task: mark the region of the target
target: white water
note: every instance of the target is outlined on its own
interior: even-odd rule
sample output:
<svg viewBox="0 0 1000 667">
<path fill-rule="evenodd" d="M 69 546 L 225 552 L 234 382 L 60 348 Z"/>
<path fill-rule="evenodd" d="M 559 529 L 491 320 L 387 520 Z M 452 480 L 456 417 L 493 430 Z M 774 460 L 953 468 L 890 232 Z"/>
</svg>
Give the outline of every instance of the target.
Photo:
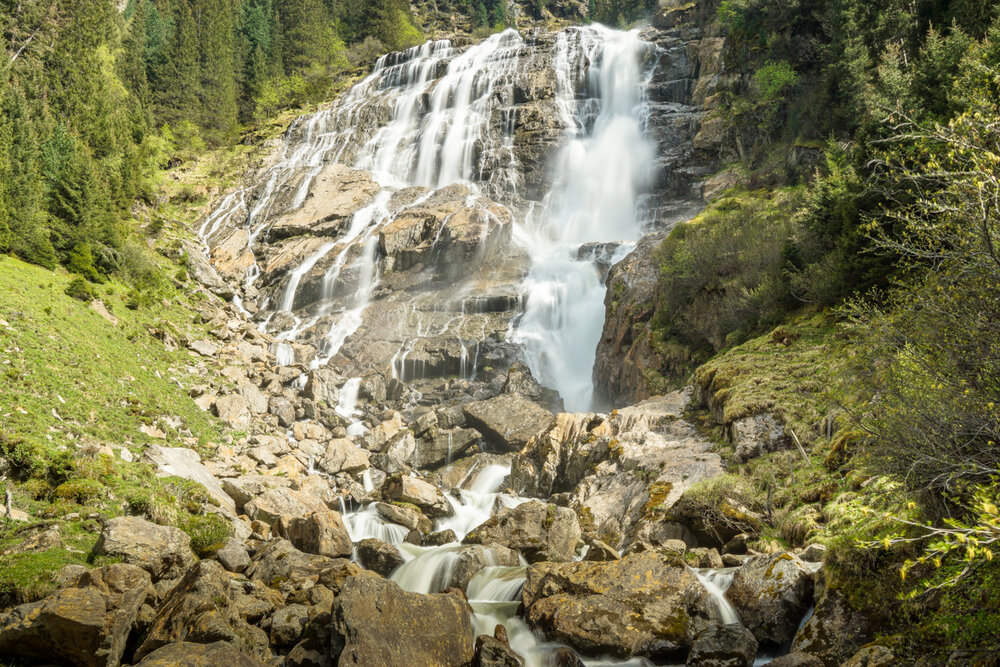
<svg viewBox="0 0 1000 667">
<path fill-rule="evenodd" d="M 652 184 L 654 150 L 643 134 L 645 110 L 643 105 L 644 73 L 640 63 L 643 52 L 649 46 L 635 35 L 595 26 L 587 30 L 564 31 L 558 34 L 556 65 L 558 100 L 568 129 L 568 141 L 555 162 L 555 185 L 541 208 L 535 210 L 521 230 L 520 241 L 531 252 L 532 270 L 526 281 L 527 305 L 514 337 L 524 345 L 533 374 L 560 392 L 569 411 L 589 410 L 593 393 L 592 370 L 605 315 L 604 302 L 605 288 L 593 262 L 576 258 L 581 245 L 588 242 L 633 241 L 642 236 L 636 207 L 640 194 Z M 584 75 L 590 99 L 579 101 L 576 95 L 576 81 Z"/>
<path fill-rule="evenodd" d="M 735 571 L 739 568 L 731 567 L 730 568 L 714 569 L 705 568 L 693 570 L 699 580 L 710 594 L 719 612 L 723 624 L 737 624 L 742 623 L 735 609 L 725 596 L 726 591 L 732 582 Z"/>
</svg>

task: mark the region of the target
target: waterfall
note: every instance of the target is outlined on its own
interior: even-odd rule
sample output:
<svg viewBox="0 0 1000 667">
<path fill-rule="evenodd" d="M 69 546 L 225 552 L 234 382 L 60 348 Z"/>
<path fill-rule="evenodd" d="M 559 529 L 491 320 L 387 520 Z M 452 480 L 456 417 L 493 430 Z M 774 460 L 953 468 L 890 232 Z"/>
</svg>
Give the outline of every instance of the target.
<svg viewBox="0 0 1000 667">
<path fill-rule="evenodd" d="M 284 151 L 255 184 L 225 198 L 200 227 L 205 245 L 232 244 L 231 230 L 242 230 L 253 259 L 244 284 L 261 292 L 257 310 L 263 329 L 278 311 L 294 311 L 294 317 L 273 320 L 280 343 L 275 349 L 284 365 L 296 361 L 290 342 L 306 340 L 319 349 L 314 365 L 328 363 L 358 332 L 365 333 L 371 305 L 388 294 L 380 235 L 402 210 L 396 194 L 413 187 L 431 188 L 406 205 L 413 206 L 432 198 L 435 190 L 461 183 L 468 190 L 465 206 L 476 211 L 484 230 L 504 207 L 514 224 L 505 252 L 525 266 L 507 271 L 517 281 L 504 343 L 512 348 L 508 360 L 522 356 L 540 382 L 559 391 L 568 410 L 588 410 L 593 396 L 593 367 L 603 322 L 605 288 L 590 243 L 609 244 L 602 254 L 618 261 L 633 248 L 651 214 L 642 205 L 654 181 L 655 147 L 647 136 L 648 105 L 643 93 L 656 65 L 655 48 L 634 33 L 593 26 L 567 28 L 550 37 L 525 39 L 515 30 L 504 31 L 462 50 L 445 39 L 381 57 L 366 78 L 326 109 L 296 121 L 286 134 Z M 268 263 L 257 263 L 275 221 L 305 205 L 313 183 L 327 165 L 338 162 L 369 172 L 380 189 L 374 200 L 354 212 L 330 239 L 316 239 L 284 274 L 259 281 Z M 474 383 L 480 367 L 480 345 L 489 335 L 482 315 L 482 341 L 466 334 L 479 308 L 466 309 L 465 302 L 496 303 L 496 295 L 483 291 L 482 275 L 445 286 L 458 303 L 454 319 L 436 320 L 414 306 L 395 332 L 381 331 L 396 348 L 389 365 L 393 376 L 407 382 L 427 377 L 426 355 L 415 360 L 422 339 L 452 334 L 461 347 L 452 372 Z M 538 183 L 537 168 L 519 163 L 518 150 L 525 131 L 538 132 L 533 114 L 545 114 L 544 155 L 531 158 L 547 164 L 548 179 Z M 447 265 L 438 243 L 454 243 L 445 220 L 436 232 L 428 262 Z M 529 168 L 535 170 L 531 188 L 527 187 Z M 322 289 L 315 288 L 317 273 L 322 274 Z"/>
<path fill-rule="evenodd" d="M 623 33 L 596 26 L 588 30 L 565 31 L 559 34 L 555 61 L 559 107 L 568 126 L 568 140 L 556 159 L 554 185 L 542 207 L 533 211 L 522 230 L 522 242 L 532 255 L 532 269 L 525 286 L 528 302 L 515 336 L 525 347 L 533 374 L 560 392 L 569 411 L 588 411 L 593 395 L 592 371 L 605 314 L 604 303 L 605 288 L 594 262 L 580 256 L 580 247 L 587 242 L 635 241 L 641 234 L 637 211 L 639 196 L 652 184 L 654 151 L 651 142 L 644 138 L 643 71 L 639 63 L 647 45 L 634 33 Z M 590 98 L 578 100 L 576 84 L 585 62 L 589 62 L 584 86 Z"/>
</svg>

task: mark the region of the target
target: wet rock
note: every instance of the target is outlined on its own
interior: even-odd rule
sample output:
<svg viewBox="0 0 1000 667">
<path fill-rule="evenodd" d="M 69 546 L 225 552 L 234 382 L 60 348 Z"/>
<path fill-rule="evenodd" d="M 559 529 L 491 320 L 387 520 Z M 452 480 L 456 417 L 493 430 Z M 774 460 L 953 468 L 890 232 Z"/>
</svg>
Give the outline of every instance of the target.
<svg viewBox="0 0 1000 667">
<path fill-rule="evenodd" d="M 119 558 L 126 563 L 138 566 L 150 573 L 154 579 L 175 577 L 183 573 L 194 560 L 194 555 L 190 548 L 190 537 L 178 528 L 157 525 L 139 517 L 118 517 L 110 520 L 105 524 L 94 548 L 94 554 Z"/>
<path fill-rule="evenodd" d="M 486 400 L 463 404 L 463 411 L 470 425 L 479 430 L 490 444 L 504 452 L 519 451 L 532 437 L 548 428 L 554 420 L 552 413 L 520 394 L 510 393 Z"/>
<path fill-rule="evenodd" d="M 479 571 L 486 567 L 495 566 L 503 566 L 512 567 L 522 564 L 516 551 L 507 548 L 498 546 L 485 547 L 478 545 L 473 546 L 465 546 L 458 549 L 458 556 L 449 573 L 450 577 L 445 588 L 454 588 L 465 591 L 469 583 Z"/>
<path fill-rule="evenodd" d="M 442 493 L 433 485 L 418 478 L 405 475 L 396 474 L 386 480 L 383 490 L 383 496 L 388 500 L 409 503 L 415 506 L 428 516 L 433 517 L 447 516 L 452 514 L 452 508 Z"/>
<path fill-rule="evenodd" d="M 595 395 L 598 404 L 613 406 L 627 405 L 649 398 L 652 394 L 647 377 L 647 368 L 664 368 L 665 362 L 650 344 L 649 323 L 657 303 L 656 290 L 660 274 L 660 265 L 656 256 L 665 234 L 657 233 L 644 237 L 630 254 L 611 268 L 606 280 L 608 288 L 605 298 L 605 320 L 595 359 L 594 377 L 597 381 Z"/>
<path fill-rule="evenodd" d="M 355 211 L 371 203 L 380 188 L 367 172 L 355 170 L 339 163 L 330 163 L 315 178 L 310 186 L 309 193 L 300 207 L 278 219 L 270 228 L 269 233 L 274 238 L 281 238 L 309 233 L 315 236 L 336 236 Z"/>
<path fill-rule="evenodd" d="M 877 625 L 867 614 L 853 609 L 843 595 L 835 590 L 828 590 L 817 604 L 813 614 L 796 634 L 792 642 L 792 652 L 797 651 L 814 656 L 829 667 L 835 666 L 849 659 L 859 648 L 873 639 Z"/>
<path fill-rule="evenodd" d="M 389 521 L 406 527 L 412 530 L 418 530 L 422 533 L 427 534 L 433 529 L 433 523 L 427 516 L 414 507 L 409 507 L 402 505 L 378 502 L 376 506 L 377 511 L 385 518 Z M 454 539 L 454 532 L 452 536 Z"/>
<path fill-rule="evenodd" d="M 789 553 L 754 556 L 735 572 L 731 586 L 726 592 L 726 598 L 733 604 L 746 628 L 762 643 L 784 645 L 792 639 L 801 620 L 813 601 L 813 575 L 801 560 Z"/>
<path fill-rule="evenodd" d="M 141 662 L 137 663 L 137 667 L 222 667 L 266 667 L 264 663 L 252 656 L 238 650 L 226 641 L 217 641 L 209 644 L 186 642 L 179 642 L 166 645 L 150 653 Z"/>
<path fill-rule="evenodd" d="M 552 659 L 554 667 L 585 667 L 583 662 L 575 652 L 568 648 L 563 647 L 555 650 L 552 655 Z"/>
<path fill-rule="evenodd" d="M 330 510 L 309 513 L 304 516 L 282 516 L 273 526 L 274 534 L 290 541 L 295 548 L 306 553 L 334 558 L 341 557 L 350 557 L 353 547 L 349 534 L 340 513 Z"/>
<path fill-rule="evenodd" d="M 454 531 L 450 529 L 439 531 L 427 535 L 422 541 L 423 546 L 442 546 L 453 542 L 457 542 L 457 537 Z"/>
<path fill-rule="evenodd" d="M 555 412 L 562 412 L 564 406 L 561 398 L 556 391 L 543 386 L 532 376 L 530 369 L 523 363 L 518 361 L 511 365 L 502 389 L 503 394 L 519 394 Z"/>
<path fill-rule="evenodd" d="M 270 655 L 267 636 L 264 632 L 241 618 L 233 601 L 235 590 L 230 584 L 231 576 L 216 561 L 204 560 L 194 565 L 168 594 L 160 606 L 154 619 L 142 637 L 135 654 L 137 660 L 168 644 L 187 641 L 204 644 L 220 641 L 230 642 L 235 648 L 260 658 L 266 658 Z"/>
<path fill-rule="evenodd" d="M 18 606 L 0 616 L 0 653 L 6 657 L 19 657 L 47 661 L 57 661 L 79 667 L 118 667 L 124 653 L 130 630 L 145 599 L 150 582 L 150 575 L 134 565 L 116 564 L 82 573 L 69 585 L 41 601 Z"/>
<path fill-rule="evenodd" d="M 420 439 L 415 449 L 412 459 L 415 467 L 423 469 L 433 469 L 449 463 L 456 458 L 462 457 L 483 437 L 476 429 L 462 429 L 444 430 L 432 428 Z"/>
<path fill-rule="evenodd" d="M 619 553 L 611 546 L 600 540 L 594 540 L 590 543 L 584 560 L 592 562 L 608 562 L 620 559 Z"/>
<path fill-rule="evenodd" d="M 538 501 L 530 501 L 513 508 L 505 508 L 469 533 L 462 542 L 466 544 L 500 545 L 520 551 L 529 562 L 572 560 L 581 534 L 576 515 L 572 510 Z"/>
<path fill-rule="evenodd" d="M 357 545 L 357 554 L 359 562 L 365 567 L 387 577 L 397 568 L 406 561 L 403 557 L 398 548 L 379 539 L 369 538 L 360 541 Z"/>
<path fill-rule="evenodd" d="M 609 654 L 619 656 L 643 656 L 655 661 L 670 661 L 684 658 L 698 633 L 716 623 L 714 605 L 693 572 L 680 559 L 647 552 L 607 563 L 578 562 L 568 563 L 539 563 L 529 566 L 522 595 L 526 621 L 533 627 L 543 630 L 548 638 L 566 642 L 586 655 Z"/>
<path fill-rule="evenodd" d="M 366 577 L 356 577 L 347 580 L 333 605 L 331 629 L 331 655 L 339 665 L 438 665 L 442 667 L 464 667 L 474 660 L 474 634 L 468 604 L 456 594 L 423 595 L 405 592 L 391 581 Z"/>
<path fill-rule="evenodd" d="M 204 487 L 212 498 L 218 501 L 219 505 L 232 513 L 236 510 L 235 502 L 224 490 L 218 479 L 202 464 L 200 455 L 192 449 L 177 447 L 162 447 L 158 445 L 154 445 L 147 448 L 143 455 L 142 460 L 152 464 L 156 467 L 158 476 L 174 476 L 196 482 Z"/>
<path fill-rule="evenodd" d="M 757 654 L 758 643 L 750 631 L 738 624 L 713 626 L 699 633 L 695 639 L 687 659 L 687 665 L 702 667 L 752 667 Z"/>
<path fill-rule="evenodd" d="M 498 465 L 507 467 L 510 465 L 511 459 L 509 455 L 500 455 L 484 453 L 477 453 L 461 459 L 436 471 L 437 475 L 445 487 L 456 488 L 470 488 L 482 472 L 490 466 Z"/>
<path fill-rule="evenodd" d="M 309 619 L 309 608 L 301 604 L 291 604 L 275 612 L 271 618 L 270 639 L 271 643 L 280 647 L 287 647 L 295 645 L 299 640 Z"/>
<path fill-rule="evenodd" d="M 488 635 L 481 635 L 476 638 L 476 657 L 474 667 L 521 667 L 525 664 L 523 658 L 513 651 L 508 644 Z"/>
</svg>

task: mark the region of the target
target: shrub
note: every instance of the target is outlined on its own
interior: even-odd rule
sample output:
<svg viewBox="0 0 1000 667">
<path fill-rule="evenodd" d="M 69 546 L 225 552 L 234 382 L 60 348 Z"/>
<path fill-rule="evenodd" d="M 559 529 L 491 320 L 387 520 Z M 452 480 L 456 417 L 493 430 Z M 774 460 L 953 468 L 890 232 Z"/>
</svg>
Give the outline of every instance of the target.
<svg viewBox="0 0 1000 667">
<path fill-rule="evenodd" d="M 200 557 L 207 557 L 222 548 L 231 535 L 232 529 L 226 520 L 215 514 L 193 515 L 180 526 L 191 538 L 191 549 Z"/>
<path fill-rule="evenodd" d="M 105 486 L 95 479 L 79 479 L 71 480 L 59 485 L 54 491 L 54 496 L 60 499 L 73 501 L 81 505 L 85 505 L 90 504 L 102 497 L 105 491 Z"/>
<path fill-rule="evenodd" d="M 86 302 L 92 301 L 96 298 L 96 294 L 90 283 L 84 277 L 78 276 L 73 278 L 65 289 L 65 294 L 73 298 Z"/>
</svg>

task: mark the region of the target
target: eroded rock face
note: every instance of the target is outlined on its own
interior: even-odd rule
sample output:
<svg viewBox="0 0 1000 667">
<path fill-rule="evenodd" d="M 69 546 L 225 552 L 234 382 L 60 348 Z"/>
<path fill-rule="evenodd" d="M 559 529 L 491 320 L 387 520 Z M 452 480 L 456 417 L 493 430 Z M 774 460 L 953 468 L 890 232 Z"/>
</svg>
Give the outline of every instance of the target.
<svg viewBox="0 0 1000 667">
<path fill-rule="evenodd" d="M 355 211 L 371 203 L 381 188 L 375 183 L 367 172 L 355 170 L 338 163 L 330 163 L 313 180 L 302 206 L 276 220 L 270 228 L 269 232 L 272 238 L 277 239 L 308 234 L 315 236 L 334 236 L 342 231 L 345 224 Z"/>
<path fill-rule="evenodd" d="M 611 547 L 624 549 L 636 541 L 655 543 L 686 536 L 682 528 L 664 521 L 664 517 L 693 483 L 722 474 L 721 458 L 711 452 L 712 444 L 680 417 L 690 397 L 687 392 L 677 392 L 616 411 L 611 416 L 595 414 L 559 414 L 550 428 L 533 438 L 513 459 L 510 486 L 521 494 L 545 497 L 555 493 L 569 493 L 570 504 L 581 516 L 590 537 L 612 540 Z"/>
<path fill-rule="evenodd" d="M 505 508 L 469 533 L 462 542 L 469 544 L 497 545 L 520 551 L 529 562 L 554 561 L 568 561 L 573 559 L 581 533 L 575 513 L 570 509 L 536 501 L 530 501 L 513 508 Z"/>
<path fill-rule="evenodd" d="M 679 558 L 648 552 L 628 556 L 613 562 L 538 563 L 529 567 L 522 595 L 526 621 L 533 627 L 543 630 L 548 638 L 566 642 L 584 654 L 610 654 L 620 656 L 641 656 L 656 660 L 674 660 L 685 657 L 698 633 L 716 622 L 714 608 L 703 586 Z"/>
<path fill-rule="evenodd" d="M 194 560 L 194 555 L 190 548 L 190 537 L 180 529 L 168 526 L 160 526 L 139 517 L 116 517 L 106 523 L 94 548 L 94 554 L 120 558 L 123 562 L 141 567 L 152 575 L 153 579 L 176 577 L 183 573 Z"/>
<path fill-rule="evenodd" d="M 751 632 L 741 625 L 713 625 L 697 635 L 685 664 L 695 667 L 752 667 L 757 654 L 758 643 Z"/>
<path fill-rule="evenodd" d="M 336 665 L 433 665 L 463 667 L 471 663 L 474 657 L 474 634 L 468 605 L 460 595 L 447 593 L 426 595 L 405 592 L 391 581 L 371 578 L 352 578 L 347 580 L 334 603 L 332 613 L 330 653 Z"/>
<path fill-rule="evenodd" d="M 148 573 L 135 565 L 115 564 L 103 568 L 86 571 L 65 587 L 41 601 L 18 606 L 0 616 L 0 655 L 49 660 L 56 659 L 77 667 L 116 667 L 120 664 L 133 623 L 144 600 L 151 581 Z"/>
<path fill-rule="evenodd" d="M 800 559 L 789 553 L 753 556 L 736 571 L 726 596 L 736 609 L 744 625 L 762 643 L 782 645 L 790 641 L 794 635 L 799 623 L 813 601 L 813 576 L 811 571 Z"/>
</svg>

